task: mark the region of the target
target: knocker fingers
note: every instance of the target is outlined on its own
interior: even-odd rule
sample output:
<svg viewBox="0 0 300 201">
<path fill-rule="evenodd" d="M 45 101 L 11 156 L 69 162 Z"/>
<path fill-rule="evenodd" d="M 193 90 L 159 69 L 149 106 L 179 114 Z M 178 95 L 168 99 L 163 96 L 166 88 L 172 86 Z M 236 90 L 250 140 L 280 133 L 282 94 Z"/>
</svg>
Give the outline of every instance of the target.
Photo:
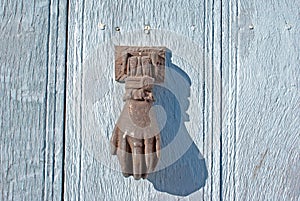
<svg viewBox="0 0 300 201">
<path fill-rule="evenodd" d="M 158 134 L 155 136 L 156 142 L 156 154 L 159 159 L 160 157 L 160 155 L 161 151 L 160 153 L 161 149 L 160 136 L 160 134 Z"/>
<path fill-rule="evenodd" d="M 128 137 L 125 132 L 124 134 L 117 126 L 117 145 L 116 150 L 117 148 L 117 153 L 118 159 L 121 165 L 121 169 L 124 176 L 127 177 L 131 176 L 133 171 L 132 168 L 132 160 L 131 149 L 128 143 L 127 138 Z"/>
<path fill-rule="evenodd" d="M 147 173 L 145 165 L 144 150 L 144 140 L 142 139 L 138 139 L 128 136 L 128 141 L 131 147 L 132 153 L 132 159 L 133 173 L 133 177 L 137 180 L 141 178 L 145 178 L 147 175 Z"/>
<path fill-rule="evenodd" d="M 157 142 L 156 137 L 153 137 L 145 139 L 145 160 L 147 169 L 147 173 L 149 173 L 153 172 L 156 166 L 158 161 L 157 150 Z"/>
<path fill-rule="evenodd" d="M 118 143 L 119 139 L 118 141 L 120 130 L 117 126 L 116 126 L 113 132 L 113 134 L 110 141 L 110 147 L 111 153 L 112 155 L 116 155 L 117 153 Z"/>
</svg>

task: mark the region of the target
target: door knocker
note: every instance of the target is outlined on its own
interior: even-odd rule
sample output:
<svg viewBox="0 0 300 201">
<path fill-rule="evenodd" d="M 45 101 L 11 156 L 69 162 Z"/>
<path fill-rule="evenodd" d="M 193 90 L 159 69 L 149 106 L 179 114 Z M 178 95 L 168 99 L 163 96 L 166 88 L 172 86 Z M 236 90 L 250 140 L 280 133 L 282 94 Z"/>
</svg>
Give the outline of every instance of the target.
<svg viewBox="0 0 300 201">
<path fill-rule="evenodd" d="M 160 156 L 160 131 L 157 123 L 155 114 L 151 108 L 155 99 L 153 92 L 153 88 L 156 83 L 163 83 L 165 74 L 165 62 L 166 48 L 162 47 L 138 47 L 116 46 L 115 53 L 115 80 L 119 82 L 125 82 L 125 94 L 122 100 L 125 102 L 124 107 L 116 123 L 111 139 L 111 151 L 113 155 L 117 155 L 123 175 L 126 177 L 132 176 L 136 179 L 147 178 L 148 174 L 154 171 Z"/>
</svg>

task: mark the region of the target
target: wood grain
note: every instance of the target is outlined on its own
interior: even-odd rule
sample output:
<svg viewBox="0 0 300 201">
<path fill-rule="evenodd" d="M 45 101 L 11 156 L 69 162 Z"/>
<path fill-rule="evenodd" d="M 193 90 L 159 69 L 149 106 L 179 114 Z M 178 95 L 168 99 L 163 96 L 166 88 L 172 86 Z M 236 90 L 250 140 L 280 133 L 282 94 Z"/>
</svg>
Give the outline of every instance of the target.
<svg viewBox="0 0 300 201">
<path fill-rule="evenodd" d="M 228 1 L 214 0 L 194 0 L 174 1 L 166 0 L 151 2 L 137 0 L 116 2 L 111 0 L 101 1 L 19 1 L 1 1 L 0 6 L 0 115 L 0 200 L 213 200 L 299 200 L 300 137 L 300 97 L 299 90 L 300 84 L 299 3 L 289 0 L 285 1 L 273 0 L 263 1 L 232 0 Z M 139 46 L 165 46 L 172 51 L 172 60 L 167 63 L 166 82 L 156 90 L 157 104 L 165 109 L 160 114 L 168 118 L 164 140 L 172 145 L 162 153 L 162 163 L 158 165 L 159 171 L 147 180 L 136 181 L 122 176 L 116 159 L 110 155 L 106 145 L 123 104 L 121 100 L 124 87 L 114 81 L 114 45 Z M 150 25 L 150 33 L 144 33 L 144 25 Z M 106 24 L 105 30 L 99 28 L 98 23 Z M 190 145 L 187 150 L 184 145 Z"/>
<path fill-rule="evenodd" d="M 64 86 L 65 55 L 66 15 L 66 5 L 55 1 L 50 2 L 44 1 L 1 1 L 0 12 L 1 22 L 0 26 L 1 32 L 0 42 L 1 46 L 0 55 L 0 97 L 1 101 L 0 108 L 1 113 L 0 124 L 0 151 L 1 155 L 0 170 L 0 185 L 1 193 L 0 200 L 47 200 L 52 199 L 57 200 L 61 199 L 62 185 L 62 171 L 63 136 Z"/>
<path fill-rule="evenodd" d="M 298 169 L 300 164 L 300 115 L 300 96 L 299 91 L 300 59 L 300 42 L 297 36 L 300 32 L 299 21 L 300 4 L 289 1 L 267 1 L 263 4 L 259 1 L 241 1 L 238 5 L 239 26 L 238 39 L 237 67 L 236 130 L 236 157 L 235 174 L 236 198 L 240 200 L 299 200 L 300 196 L 299 180 L 300 176 Z"/>
<path fill-rule="evenodd" d="M 79 173 L 80 178 L 67 175 L 68 178 L 75 178 L 67 184 L 74 187 L 76 193 L 69 196 L 81 199 L 118 200 L 122 199 L 141 200 L 174 200 L 178 199 L 187 200 L 237 200 L 267 199 L 278 200 L 287 199 L 298 200 L 299 186 L 296 181 L 299 176 L 295 170 L 299 165 L 299 131 L 299 115 L 299 97 L 296 92 L 299 88 L 299 79 L 294 76 L 299 74 L 299 54 L 296 37 L 299 31 L 296 21 L 298 10 L 289 4 L 275 1 L 254 4 L 243 1 L 206 1 L 202 2 L 190 1 L 185 3 L 166 1 L 150 4 L 139 1 L 129 2 L 125 1 L 119 4 L 91 2 L 73 4 L 76 11 L 73 19 L 77 24 L 72 33 L 80 42 L 73 42 L 70 47 L 77 47 L 70 68 L 81 66 L 70 75 L 70 93 L 77 94 L 78 101 L 68 100 L 78 108 L 84 107 L 86 101 L 96 103 L 100 98 L 102 106 L 94 114 L 83 114 L 81 118 L 77 113 L 68 113 L 69 129 L 86 131 L 88 115 L 94 115 L 101 119 L 98 122 L 99 132 L 109 137 L 112 129 L 111 125 L 120 111 L 121 102 L 112 101 L 123 94 L 113 82 L 113 63 L 114 45 L 163 45 L 174 50 L 173 63 L 190 72 L 184 62 L 187 60 L 196 66 L 194 58 L 186 52 L 195 52 L 184 43 L 180 43 L 179 35 L 189 38 L 202 49 L 196 57 L 200 55 L 201 61 L 194 73 L 189 74 L 190 78 L 201 89 L 197 98 L 202 106 L 201 119 L 201 132 L 192 138 L 204 156 L 208 171 L 205 187 L 198 191 L 180 198 L 170 192 L 164 193 L 162 189 L 166 189 L 166 183 L 159 189 L 147 181 L 137 182 L 124 178 L 112 169 L 114 162 L 109 156 L 99 157 L 100 153 L 86 147 L 89 140 L 85 141 L 86 135 L 78 134 L 77 141 L 70 141 L 72 155 L 82 157 L 76 160 L 70 159 L 71 167 Z M 86 84 L 95 88 L 100 95 L 91 95 L 92 90 L 85 91 Z M 153 27 L 149 34 L 143 33 L 143 27 L 146 23 Z M 97 65 L 100 70 L 94 69 L 94 77 L 86 76 L 92 67 Z M 97 28 L 98 22 L 107 24 L 105 31 Z M 165 174 L 158 174 L 162 180 L 167 178 Z M 275 15 L 278 24 L 271 23 Z M 91 135 L 91 139 L 98 139 L 99 135 Z M 276 193 L 268 186 L 275 187 Z M 98 84 L 93 85 L 89 78 Z M 180 172 L 180 166 L 174 170 Z M 285 11 L 293 11 L 287 15 Z M 117 26 L 120 31 L 114 31 Z M 73 133 L 67 132 L 70 137 Z M 186 167 L 192 166 L 185 163 Z M 91 121 L 97 125 L 97 121 Z"/>
<path fill-rule="evenodd" d="M 163 1 L 154 3 L 137 1 L 125 1 L 118 4 L 110 1 L 101 2 L 91 1 L 71 3 L 71 9 L 69 36 L 67 100 L 66 164 L 66 188 L 65 199 L 70 200 L 76 199 L 93 200 L 177 200 L 184 195 L 188 199 L 197 199 L 210 196 L 210 187 L 198 188 L 200 182 L 205 182 L 206 167 L 198 171 L 192 172 L 198 165 L 199 158 L 204 151 L 204 143 L 202 120 L 203 96 L 203 76 L 204 66 L 202 49 L 204 37 L 204 4 L 198 1 L 187 1 L 183 2 Z M 114 82 L 114 45 L 143 46 L 166 46 L 173 52 L 172 61 L 177 66 L 186 71 L 192 82 L 191 94 L 196 94 L 190 104 L 198 106 L 194 110 L 192 117 L 197 116 L 198 121 L 197 126 L 190 123 L 186 126 L 193 138 L 188 135 L 186 139 L 190 144 L 194 141 L 187 155 L 174 166 L 171 172 L 163 171 L 149 180 L 135 181 L 131 178 L 124 178 L 115 163 L 116 159 L 110 155 L 104 142 L 110 138 L 113 128 L 123 104 L 120 99 L 123 95 L 123 87 Z M 151 29 L 149 34 L 143 33 L 145 23 L 150 23 Z M 175 83 L 172 88 L 185 94 L 185 86 L 178 87 Z M 106 23 L 106 29 L 102 30 L 98 28 L 98 23 Z M 209 181 L 208 186 L 212 186 L 213 182 L 218 181 L 217 175 L 214 181 Z M 180 173 L 182 178 L 171 178 L 172 173 L 174 177 Z M 205 151 L 211 152 L 210 146 L 208 144 Z M 115 27 L 119 27 L 121 31 L 115 31 Z M 169 102 L 169 107 L 171 112 L 172 102 Z M 200 165 L 205 166 L 203 159 Z M 190 106 L 189 113 L 194 109 Z M 191 54 L 190 49 L 196 50 Z M 187 186 L 192 189 L 183 189 Z M 197 157 L 192 153 L 198 153 Z M 202 178 L 199 174 L 203 174 Z"/>
</svg>

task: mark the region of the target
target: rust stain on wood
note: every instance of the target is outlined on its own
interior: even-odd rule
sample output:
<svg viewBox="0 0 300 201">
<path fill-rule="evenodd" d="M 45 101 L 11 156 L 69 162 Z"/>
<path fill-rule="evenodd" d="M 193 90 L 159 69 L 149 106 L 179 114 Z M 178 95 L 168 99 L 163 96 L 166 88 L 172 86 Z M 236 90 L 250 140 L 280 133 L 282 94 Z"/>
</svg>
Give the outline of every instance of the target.
<svg viewBox="0 0 300 201">
<path fill-rule="evenodd" d="M 267 154 L 269 149 L 266 149 L 266 150 L 262 156 L 262 157 L 258 165 L 256 165 L 254 170 L 253 177 L 255 178 L 256 177 L 259 170 L 262 166 Z"/>
</svg>

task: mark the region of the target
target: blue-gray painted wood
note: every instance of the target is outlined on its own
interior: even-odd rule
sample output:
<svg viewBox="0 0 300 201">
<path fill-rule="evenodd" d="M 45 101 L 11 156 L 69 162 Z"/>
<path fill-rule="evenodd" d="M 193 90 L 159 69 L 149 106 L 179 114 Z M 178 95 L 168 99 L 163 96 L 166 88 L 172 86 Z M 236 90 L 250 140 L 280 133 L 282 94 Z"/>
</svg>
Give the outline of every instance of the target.
<svg viewBox="0 0 300 201">
<path fill-rule="evenodd" d="M 212 186 L 217 185 L 211 179 L 207 180 L 207 168 L 211 167 L 213 162 L 211 157 L 204 161 L 202 157 L 205 145 L 209 155 L 211 150 L 210 141 L 205 141 L 203 129 L 204 116 L 203 111 L 204 64 L 203 56 L 205 18 L 204 16 L 205 4 L 198 1 L 145 3 L 138 1 L 125 1 L 118 4 L 108 1 L 104 3 L 80 2 L 72 3 L 70 9 L 78 12 L 70 13 L 72 27 L 69 31 L 68 79 L 67 108 L 66 157 L 67 161 L 66 166 L 66 199 L 117 200 L 176 200 L 183 196 L 189 196 L 190 199 L 209 198 Z M 113 128 L 122 107 L 123 86 L 113 81 L 114 73 L 114 45 L 132 45 L 167 46 L 172 52 L 172 63 L 182 69 L 190 78 L 192 83 L 191 88 L 190 108 L 188 110 L 190 121 L 182 124 L 186 129 L 185 134 L 188 141 L 194 142 L 185 156 L 166 171 L 162 171 L 144 181 L 135 181 L 131 178 L 125 179 L 118 169 L 116 158 L 111 156 L 107 147 Z M 182 91 L 180 99 L 188 99 L 184 94 L 186 84 L 179 86 L 173 81 L 169 80 L 169 85 L 176 92 Z M 152 28 L 149 35 L 144 33 L 143 28 L 148 22 Z M 106 29 L 102 30 L 98 27 L 98 23 L 106 23 Z M 120 27 L 120 31 L 116 32 L 114 27 Z M 215 189 L 217 198 L 219 189 Z M 173 111 L 165 108 L 168 113 Z M 211 62 L 208 57 L 208 67 Z M 216 174 L 216 180 L 220 180 Z M 198 121 L 196 125 L 191 124 Z"/>
<path fill-rule="evenodd" d="M 111 1 L 69 1 L 41 1 L 1 2 L 0 11 L 0 64 L 0 112 L 0 148 L 1 152 L 0 175 L 1 200 L 59 200 L 63 197 L 67 200 L 300 200 L 299 174 L 300 162 L 300 104 L 300 51 L 299 2 L 270 0 L 264 2 L 243 0 L 217 1 L 208 0 L 143 2 L 138 0 L 117 2 Z M 181 157 L 167 168 L 152 175 L 147 180 L 137 181 L 121 176 L 116 158 L 110 155 L 107 142 L 123 105 L 122 98 L 125 86 L 114 81 L 114 45 L 167 46 L 172 52 L 172 61 L 168 63 L 166 85 L 168 90 L 157 87 L 157 104 L 163 106 L 168 119 L 163 138 L 174 146 L 163 153 L 160 168 L 182 150 L 184 142 L 191 145 Z M 182 135 L 178 145 L 177 136 L 172 135 L 180 125 Z M 150 34 L 143 33 L 145 23 L 151 26 Z M 99 29 L 99 23 L 107 24 L 104 30 Z M 115 27 L 120 27 L 120 32 L 115 31 Z M 179 112 L 179 106 L 183 106 L 183 111 Z M 182 123 L 175 116 L 181 116 Z"/>
<path fill-rule="evenodd" d="M 209 172 L 205 187 L 181 199 L 186 200 L 212 199 L 216 200 L 223 199 L 227 200 L 240 199 L 250 200 L 254 198 L 260 200 L 270 199 L 274 200 L 291 199 L 296 201 L 299 197 L 299 186 L 296 181 L 299 176 L 296 170 L 299 165 L 299 120 L 297 104 L 299 100 L 296 90 L 300 90 L 297 76 L 290 80 L 291 75 L 283 75 L 284 70 L 298 76 L 299 52 L 294 44 L 294 50 L 282 51 L 282 48 L 288 45 L 291 39 L 295 45 L 300 43 L 295 39 L 298 32 L 297 15 L 286 11 L 294 9 L 294 13 L 298 13 L 297 9 L 288 3 L 268 2 L 259 2 L 254 9 L 252 3 L 232 0 L 228 2 L 214 1 L 178 3 L 166 1 L 148 5 L 141 2 L 124 2 L 117 4 L 91 2 L 74 5 L 84 9 L 79 11 L 78 25 L 76 33 L 80 40 L 79 47 L 81 67 L 74 75 L 82 88 L 72 87 L 71 91 L 75 94 L 85 89 L 86 78 L 99 83 L 90 88 L 98 89 L 100 95 L 91 95 L 98 92 L 91 90 L 79 97 L 81 102 L 73 103 L 86 108 L 84 102 L 92 96 L 97 99 L 102 95 L 107 97 L 101 99 L 104 108 L 113 108 L 104 113 L 101 108 L 83 117 L 75 115 L 78 119 L 74 121 L 70 116 L 71 127 L 79 127 L 84 133 L 88 115 L 102 116 L 100 123 L 91 123 L 93 129 L 102 125 L 102 131 L 109 137 L 117 115 L 120 111 L 122 102 L 114 101 L 123 94 L 118 89 L 119 85 L 113 83 L 113 45 L 165 45 L 175 52 L 174 63 L 187 72 L 189 68 L 183 64 L 185 59 L 192 63 L 198 60 L 187 56 L 191 49 L 185 48 L 186 44 L 177 39 L 179 34 L 185 36 L 204 49 L 198 52 L 203 56 L 196 74 L 189 74 L 192 81 L 199 79 L 204 94 L 200 93 L 198 99 L 203 100 L 203 133 L 193 139 L 204 157 Z M 77 194 L 71 193 L 73 197 L 119 200 L 124 198 L 134 200 L 144 199 L 149 200 L 175 200 L 180 198 L 168 192 L 162 193 L 148 182 L 136 182 L 131 179 L 123 179 L 121 175 L 111 171 L 107 165 L 112 158 L 99 157 L 87 148 L 86 134 L 78 134 L 78 148 L 73 151 L 75 156 L 80 152 L 81 160 L 74 164 L 81 178 L 76 177 L 68 184 L 76 189 Z M 280 93 L 280 89 L 266 84 L 270 73 L 280 78 L 277 82 L 281 83 L 290 82 L 291 89 L 286 97 L 282 97 L 280 101 L 288 101 L 281 105 L 285 109 L 281 115 L 276 102 L 270 102 L 266 98 Z M 295 120 L 285 125 L 276 124 L 282 116 L 293 116 Z M 142 32 L 144 24 L 149 24 L 156 30 L 147 35 Z M 271 21 L 277 12 L 282 16 L 276 29 Z M 268 144 L 280 131 L 284 132 L 275 139 L 283 144 Z M 99 22 L 107 25 L 106 30 L 100 30 L 97 26 Z M 278 190 L 275 192 L 262 184 L 266 182 Z M 273 54 L 273 60 L 266 59 L 267 50 Z M 89 77 L 89 68 L 95 68 L 94 77 Z M 267 157 L 271 149 L 276 160 Z M 261 105 L 265 105 L 265 113 L 260 112 Z M 260 16 L 254 16 L 265 12 L 269 8 L 270 12 Z M 120 33 L 113 30 L 116 26 L 120 27 Z M 288 177 L 278 171 L 288 172 Z M 93 135 L 90 139 L 97 139 L 97 135 Z M 195 19 L 194 13 L 197 13 L 198 20 Z M 277 33 L 272 38 L 270 33 Z M 70 86 L 75 86 L 71 79 Z M 262 175 L 269 175 L 268 180 Z M 192 24 L 196 30 L 191 31 Z M 250 76 L 255 72 L 256 78 Z M 293 97 L 294 103 L 288 100 Z M 263 166 L 266 162 L 270 166 Z M 292 159 L 288 162 L 283 159 Z M 193 116 L 193 110 L 189 115 Z M 276 65 L 275 59 L 279 60 Z M 78 65 L 77 60 L 74 65 Z"/>
<path fill-rule="evenodd" d="M 0 124 L 0 151 L 1 155 L 0 170 L 0 200 L 61 200 L 62 190 L 63 163 L 62 159 L 63 149 L 63 125 L 65 80 L 66 22 L 66 4 L 55 1 L 1 1 L 0 6 L 0 42 L 1 46 L 0 53 L 0 109 L 1 113 Z"/>
<path fill-rule="evenodd" d="M 299 172 L 300 162 L 300 87 L 300 42 L 299 38 L 300 30 L 300 3 L 289 1 L 251 1 L 241 1 L 238 5 L 238 25 L 237 48 L 236 91 L 236 138 L 235 145 L 236 149 L 235 156 L 235 184 L 236 188 L 235 197 L 240 200 L 299 200 L 300 196 Z"/>
</svg>

